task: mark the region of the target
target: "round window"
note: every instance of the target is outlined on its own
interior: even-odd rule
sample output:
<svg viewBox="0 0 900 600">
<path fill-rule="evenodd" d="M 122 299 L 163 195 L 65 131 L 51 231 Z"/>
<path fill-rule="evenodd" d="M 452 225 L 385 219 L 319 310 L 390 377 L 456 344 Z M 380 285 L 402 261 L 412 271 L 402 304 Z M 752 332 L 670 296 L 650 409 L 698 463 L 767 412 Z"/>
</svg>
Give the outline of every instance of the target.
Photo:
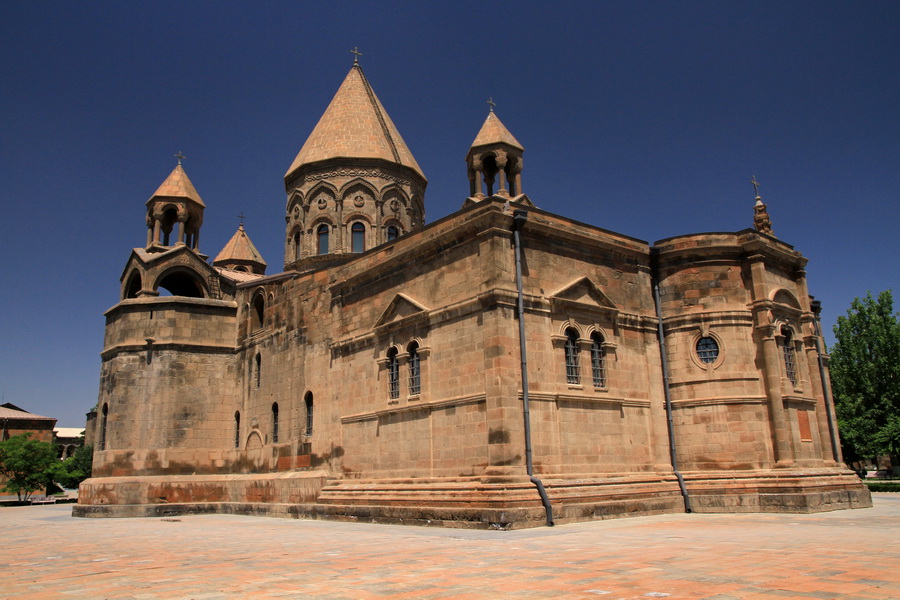
<svg viewBox="0 0 900 600">
<path fill-rule="evenodd" d="M 705 363 L 713 363 L 718 359 L 719 353 L 719 347 L 715 339 L 711 337 L 702 337 L 697 341 L 696 350 L 697 354 L 700 360 Z"/>
</svg>

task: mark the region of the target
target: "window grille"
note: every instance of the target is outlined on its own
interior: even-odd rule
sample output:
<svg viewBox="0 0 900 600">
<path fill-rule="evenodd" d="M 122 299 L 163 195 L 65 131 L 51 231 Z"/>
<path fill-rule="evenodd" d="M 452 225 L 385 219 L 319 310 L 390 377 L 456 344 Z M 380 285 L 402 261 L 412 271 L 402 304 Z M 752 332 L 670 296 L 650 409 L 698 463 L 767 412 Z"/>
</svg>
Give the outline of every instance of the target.
<svg viewBox="0 0 900 600">
<path fill-rule="evenodd" d="M 399 363 L 396 348 L 391 348 L 388 353 L 388 372 L 389 394 L 390 399 L 395 399 L 399 398 Z"/>
<path fill-rule="evenodd" d="M 566 330 L 565 357 L 567 384 L 576 385 L 580 383 L 578 352 L 578 333 L 573 329 Z"/>
<path fill-rule="evenodd" d="M 598 334 L 592 336 L 591 358 L 593 382 L 594 388 L 602 388 L 606 387 L 606 359 L 605 350 L 603 347 L 603 338 Z"/>
<path fill-rule="evenodd" d="M 410 396 L 416 396 L 420 394 L 421 389 L 420 366 L 420 358 L 418 352 L 418 344 L 414 342 L 409 345 L 408 352 L 409 380 L 409 392 Z"/>
<path fill-rule="evenodd" d="M 715 339 L 711 337 L 702 337 L 697 341 L 696 348 L 697 355 L 702 362 L 708 364 L 713 363 L 718 359 L 719 353 L 719 348 Z"/>
<path fill-rule="evenodd" d="M 795 352 L 793 344 L 793 333 L 791 329 L 786 326 L 782 326 L 783 342 L 783 349 L 785 366 L 787 377 L 795 387 L 797 383 L 796 372 L 796 365 Z"/>
</svg>

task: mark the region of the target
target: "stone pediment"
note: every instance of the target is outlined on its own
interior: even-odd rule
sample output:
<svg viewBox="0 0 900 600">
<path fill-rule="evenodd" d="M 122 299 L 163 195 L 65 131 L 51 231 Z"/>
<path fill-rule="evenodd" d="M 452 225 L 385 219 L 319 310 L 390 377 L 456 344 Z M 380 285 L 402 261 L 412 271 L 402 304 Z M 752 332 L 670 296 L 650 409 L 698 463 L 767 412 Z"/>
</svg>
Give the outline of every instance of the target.
<svg viewBox="0 0 900 600">
<path fill-rule="evenodd" d="M 574 305 L 580 308 L 587 308 L 607 312 L 618 313 L 618 308 L 588 277 L 582 277 L 568 284 L 549 296 L 553 305 Z"/>
<path fill-rule="evenodd" d="M 197 271 L 208 274 L 213 272 L 212 267 L 195 252 L 185 245 L 180 245 L 162 252 L 150 252 L 141 248 L 134 248 L 119 279 L 123 280 L 136 265 L 144 271 L 148 271 L 163 264 L 172 265 L 179 265 L 192 268 Z"/>
<path fill-rule="evenodd" d="M 401 293 L 396 295 L 388 305 L 372 328 L 379 328 L 405 321 L 416 316 L 423 316 L 427 313 L 429 309 L 406 295 Z"/>
</svg>

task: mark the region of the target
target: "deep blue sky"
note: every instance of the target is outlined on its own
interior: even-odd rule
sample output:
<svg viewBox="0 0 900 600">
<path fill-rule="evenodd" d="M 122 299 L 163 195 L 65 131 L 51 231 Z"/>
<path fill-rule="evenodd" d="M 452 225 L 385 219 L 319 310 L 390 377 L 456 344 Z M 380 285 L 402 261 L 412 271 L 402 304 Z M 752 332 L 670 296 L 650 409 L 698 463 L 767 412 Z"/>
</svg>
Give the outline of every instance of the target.
<svg viewBox="0 0 900 600">
<path fill-rule="evenodd" d="M 777 235 L 807 256 L 810 292 L 823 301 L 827 331 L 855 297 L 891 288 L 899 295 L 900 119 L 900 2 L 329 2 L 155 2 L 6 2 L 0 12 L 0 172 L 3 184 L 0 277 L 0 390 L 3 400 L 76 427 L 96 401 L 105 310 L 117 302 L 120 276 L 131 248 L 145 244 L 144 203 L 175 165 L 174 153 L 184 151 L 186 170 L 207 205 L 200 248 L 213 257 L 234 232 L 243 211 L 248 232 L 275 274 L 282 267 L 285 199 L 282 177 L 352 64 L 351 48 L 358 45 L 367 77 L 429 179 L 426 208 L 429 223 L 458 209 L 468 191 L 464 157 L 494 98 L 498 116 L 526 148 L 522 188 L 540 208 L 649 241 L 686 233 L 739 230 L 752 226 L 752 175 L 756 174 Z"/>
</svg>

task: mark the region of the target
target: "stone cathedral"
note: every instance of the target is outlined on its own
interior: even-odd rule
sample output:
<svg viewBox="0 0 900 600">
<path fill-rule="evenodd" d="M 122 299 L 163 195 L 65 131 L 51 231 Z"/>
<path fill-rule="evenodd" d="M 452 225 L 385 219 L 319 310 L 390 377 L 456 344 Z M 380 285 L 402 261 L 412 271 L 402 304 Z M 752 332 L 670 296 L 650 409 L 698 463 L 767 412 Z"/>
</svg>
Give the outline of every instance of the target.
<svg viewBox="0 0 900 600">
<path fill-rule="evenodd" d="M 815 511 L 871 506 L 868 490 L 842 463 L 817 318 L 819 308 L 807 291 L 803 255 L 773 235 L 766 208 L 757 194 L 753 228 L 734 232 L 680 235 L 650 243 L 538 209 L 523 188 L 523 147 L 491 109 L 466 155 L 468 194 L 458 212 L 426 225 L 426 177 L 356 62 L 286 172 L 284 271 L 272 275 L 242 225 L 212 261 L 199 249 L 205 204 L 180 162 L 146 203 L 147 241 L 130 253 L 121 276 L 121 295 L 106 317 L 98 406 L 89 416 L 88 437 L 95 447 L 93 476 L 81 485 L 78 516 L 145 516 L 215 512 L 475 527 L 506 528 L 666 512 Z"/>
</svg>

